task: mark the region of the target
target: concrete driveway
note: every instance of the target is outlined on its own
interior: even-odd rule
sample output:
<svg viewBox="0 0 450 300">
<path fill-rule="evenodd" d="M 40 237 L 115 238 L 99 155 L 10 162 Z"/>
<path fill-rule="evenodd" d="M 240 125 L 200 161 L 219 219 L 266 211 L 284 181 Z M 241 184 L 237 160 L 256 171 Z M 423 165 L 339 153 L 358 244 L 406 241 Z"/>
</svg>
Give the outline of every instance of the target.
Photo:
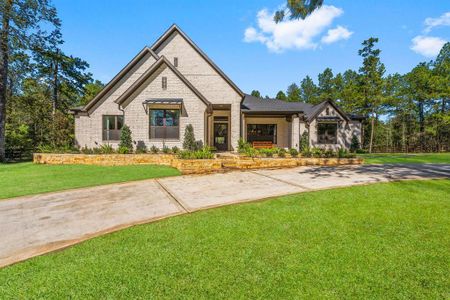
<svg viewBox="0 0 450 300">
<path fill-rule="evenodd" d="M 90 238 L 134 225 L 207 208 L 289 194 L 330 188 L 407 179 L 450 178 L 450 164 L 446 165 L 423 164 L 425 165 L 372 165 L 329 167 L 303 167 L 290 169 L 268 170 L 260 170 L 196 176 L 183 176 L 124 183 L 9 199 L 0 201 L 0 230 L 2 237 L 0 241 L 0 267 L 38 255 L 66 247 Z"/>
</svg>

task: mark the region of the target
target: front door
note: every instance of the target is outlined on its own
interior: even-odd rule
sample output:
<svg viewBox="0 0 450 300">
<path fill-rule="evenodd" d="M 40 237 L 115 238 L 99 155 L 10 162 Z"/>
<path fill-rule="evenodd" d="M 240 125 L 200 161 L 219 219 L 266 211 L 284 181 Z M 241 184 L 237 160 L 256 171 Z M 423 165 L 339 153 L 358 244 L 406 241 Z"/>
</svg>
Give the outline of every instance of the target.
<svg viewBox="0 0 450 300">
<path fill-rule="evenodd" d="M 228 149 L 228 124 L 226 123 L 214 123 L 214 147 L 219 151 L 227 151 Z"/>
</svg>

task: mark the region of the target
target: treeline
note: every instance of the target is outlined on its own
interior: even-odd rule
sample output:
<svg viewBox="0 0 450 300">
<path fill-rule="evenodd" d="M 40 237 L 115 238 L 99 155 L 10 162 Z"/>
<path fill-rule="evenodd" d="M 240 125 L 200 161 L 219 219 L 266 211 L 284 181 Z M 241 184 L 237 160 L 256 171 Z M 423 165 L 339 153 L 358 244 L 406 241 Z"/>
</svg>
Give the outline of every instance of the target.
<svg viewBox="0 0 450 300">
<path fill-rule="evenodd" d="M 87 62 L 64 52 L 61 48 L 64 42 L 61 32 L 61 22 L 57 15 L 57 11 L 48 0 L 6 0 L 0 2 L 1 23 L 0 38 L 0 160 L 17 156 L 28 155 L 38 147 L 49 146 L 56 148 L 69 148 L 73 146 L 74 130 L 74 123 L 73 118 L 68 112 L 68 108 L 84 104 L 90 100 L 102 87 L 101 82 L 92 80 L 92 76 L 87 70 L 89 66 Z"/>
<path fill-rule="evenodd" d="M 380 50 L 376 48 L 377 38 L 370 38 L 362 43 L 362 48 L 358 52 L 362 59 L 362 64 L 358 71 L 350 69 L 342 73 L 333 74 L 332 68 L 327 68 L 319 74 L 317 80 L 318 84 L 308 75 L 298 83 L 293 83 L 289 85 L 286 91 L 279 91 L 275 98 L 288 101 L 297 101 L 316 104 L 328 99 L 332 99 L 340 105 L 346 112 L 365 116 L 363 140 L 363 146 L 367 151 L 386 152 L 433 152 L 450 150 L 450 115 L 449 111 L 450 95 L 450 43 L 446 43 L 435 60 L 420 63 L 406 74 L 385 74 L 385 67 L 380 58 Z M 255 90 L 251 94 L 261 97 L 259 91 Z"/>
</svg>

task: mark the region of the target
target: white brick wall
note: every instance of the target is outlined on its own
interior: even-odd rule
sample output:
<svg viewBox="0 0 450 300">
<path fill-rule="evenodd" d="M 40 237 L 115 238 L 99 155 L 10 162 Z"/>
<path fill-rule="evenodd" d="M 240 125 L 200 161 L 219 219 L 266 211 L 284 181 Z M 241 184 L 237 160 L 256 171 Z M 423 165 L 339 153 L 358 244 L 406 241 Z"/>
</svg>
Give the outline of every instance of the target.
<svg viewBox="0 0 450 300">
<path fill-rule="evenodd" d="M 240 107 L 241 97 L 211 66 L 182 36 L 175 32 L 157 49 L 157 55 L 164 55 L 172 63 L 175 57 L 178 57 L 178 69 L 212 104 L 231 104 L 231 122 L 230 126 L 231 144 L 233 149 L 237 149 L 237 142 L 239 138 L 240 124 Z"/>
</svg>

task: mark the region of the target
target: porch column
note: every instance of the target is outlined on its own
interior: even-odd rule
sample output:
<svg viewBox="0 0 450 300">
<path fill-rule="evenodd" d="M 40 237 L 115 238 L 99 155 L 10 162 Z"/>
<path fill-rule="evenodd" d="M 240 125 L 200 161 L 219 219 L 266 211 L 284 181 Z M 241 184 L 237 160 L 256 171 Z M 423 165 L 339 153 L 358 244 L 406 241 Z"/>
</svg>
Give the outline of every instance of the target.
<svg viewBox="0 0 450 300">
<path fill-rule="evenodd" d="M 297 115 L 293 116 L 291 124 L 292 128 L 291 133 L 291 147 L 296 149 L 299 150 L 300 144 L 300 126 L 299 117 L 300 116 Z"/>
</svg>

